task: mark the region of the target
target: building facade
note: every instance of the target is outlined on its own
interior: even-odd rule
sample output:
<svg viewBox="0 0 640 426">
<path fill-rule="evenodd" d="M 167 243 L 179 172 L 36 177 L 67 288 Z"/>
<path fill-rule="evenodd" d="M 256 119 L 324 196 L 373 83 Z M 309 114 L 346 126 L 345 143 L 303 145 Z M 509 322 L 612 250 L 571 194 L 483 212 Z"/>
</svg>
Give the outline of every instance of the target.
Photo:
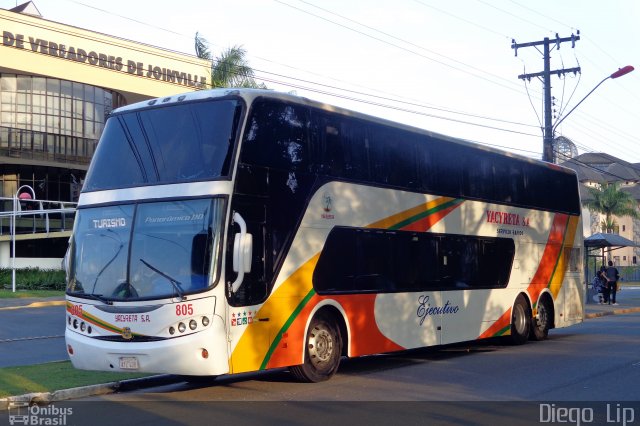
<svg viewBox="0 0 640 426">
<path fill-rule="evenodd" d="M 4 213 L 13 209 L 12 199 L 20 188 L 26 188 L 38 200 L 69 202 L 77 201 L 85 174 L 108 115 L 114 108 L 138 101 L 199 89 L 208 85 L 210 63 L 196 57 L 44 19 L 32 1 L 10 10 L 0 10 L 0 197 Z M 59 267 L 70 232 L 69 218 L 56 217 L 47 223 L 46 232 L 41 232 L 43 217 L 22 218 L 16 222 L 16 259 L 18 266 L 34 265 Z M 11 256 L 11 220 L 6 217 L 0 217 L 0 267 L 7 267 Z"/>
</svg>

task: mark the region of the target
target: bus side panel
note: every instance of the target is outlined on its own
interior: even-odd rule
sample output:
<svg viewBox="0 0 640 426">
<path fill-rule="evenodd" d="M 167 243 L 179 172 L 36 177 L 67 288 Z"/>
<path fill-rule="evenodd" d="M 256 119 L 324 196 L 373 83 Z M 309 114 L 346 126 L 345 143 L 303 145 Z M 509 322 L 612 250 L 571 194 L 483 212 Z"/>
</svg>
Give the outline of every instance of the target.
<svg viewBox="0 0 640 426">
<path fill-rule="evenodd" d="M 505 335 L 510 333 L 510 311 L 519 292 L 528 293 L 533 313 L 541 292 L 550 292 L 555 300 L 556 325 L 560 326 L 567 317 L 564 304 L 567 264 L 565 251 L 576 243 L 579 217 L 508 207 L 474 201 L 458 201 L 448 198 L 333 182 L 324 186 L 317 191 L 309 205 L 269 298 L 258 310 L 256 316 L 268 320 L 269 347 L 264 351 L 254 345 L 257 327 L 250 325 L 237 340 L 234 349 L 233 371 L 237 372 L 299 364 L 303 361 L 305 334 L 312 315 L 319 305 L 328 304 L 338 306 L 348 332 L 348 355 L 354 356 Z M 515 241 L 515 253 L 508 288 L 454 290 L 430 292 L 385 292 L 370 294 L 317 295 L 313 287 L 313 274 L 328 235 L 334 226 L 362 228 L 391 229 L 480 236 L 506 235 Z"/>
</svg>

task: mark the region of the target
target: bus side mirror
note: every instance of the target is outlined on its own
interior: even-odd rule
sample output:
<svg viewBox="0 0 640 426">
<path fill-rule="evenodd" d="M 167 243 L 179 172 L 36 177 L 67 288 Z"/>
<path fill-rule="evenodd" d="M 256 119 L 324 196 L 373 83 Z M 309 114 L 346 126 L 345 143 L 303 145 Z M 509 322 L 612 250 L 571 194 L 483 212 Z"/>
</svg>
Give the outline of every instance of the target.
<svg viewBox="0 0 640 426">
<path fill-rule="evenodd" d="M 240 272 L 240 267 L 245 274 L 251 272 L 251 265 L 253 241 L 252 234 L 244 233 L 246 234 L 236 233 L 234 238 L 233 259 L 233 269 L 235 273 Z"/>
<path fill-rule="evenodd" d="M 237 224 L 240 228 L 240 233 L 236 233 L 234 237 L 233 254 L 233 270 L 238 274 L 236 280 L 230 284 L 231 290 L 234 294 L 239 289 L 243 281 L 245 272 L 250 272 L 251 267 L 252 249 L 252 235 L 246 232 L 246 223 L 242 217 L 238 212 L 233 212 L 233 223 Z"/>
</svg>

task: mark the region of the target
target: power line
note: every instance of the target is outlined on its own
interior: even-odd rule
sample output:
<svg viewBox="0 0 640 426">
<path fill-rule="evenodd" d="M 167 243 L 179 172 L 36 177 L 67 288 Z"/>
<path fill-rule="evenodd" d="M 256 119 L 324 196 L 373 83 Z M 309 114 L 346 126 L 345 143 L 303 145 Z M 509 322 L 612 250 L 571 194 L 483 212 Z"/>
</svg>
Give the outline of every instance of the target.
<svg viewBox="0 0 640 426">
<path fill-rule="evenodd" d="M 505 35 L 490 28 L 479 24 L 471 20 L 466 19 L 449 12 L 443 10 L 432 5 L 427 4 L 422 1 L 418 0 L 412 0 L 423 6 L 437 11 L 438 12 L 454 18 L 463 22 L 481 29 L 485 31 L 499 36 L 508 40 L 510 40 L 512 37 Z"/>
<path fill-rule="evenodd" d="M 422 108 L 432 109 L 453 114 L 466 116 L 511 124 L 534 127 L 525 123 L 519 123 L 511 121 L 483 116 L 475 114 L 460 112 L 440 107 L 428 106 L 427 105 L 401 101 L 358 92 L 351 91 L 347 89 L 323 85 L 324 86 L 345 91 L 392 101 L 407 103 L 413 106 L 418 106 Z M 100 12 L 111 15 L 160 30 L 185 37 L 190 37 L 172 30 L 127 17 L 96 7 L 87 4 L 77 0 L 66 0 L 89 8 L 95 9 Z M 334 13 L 326 9 L 321 8 L 303 0 L 298 0 L 302 2 L 355 23 L 388 36 L 423 49 L 418 45 L 383 32 L 379 31 L 372 27 L 367 26 L 349 18 Z M 322 85 L 322 84 L 279 74 L 272 73 L 268 71 L 256 69 L 254 67 L 254 71 L 269 74 L 276 75 L 280 77 L 304 82 L 313 84 Z M 187 63 L 200 66 L 200 62 L 180 61 Z M 73 35 L 80 37 L 87 38 L 75 32 Z M 260 57 L 259 59 L 269 61 Z M 486 72 L 479 69 L 477 69 L 482 72 Z M 468 65 L 461 62 L 464 65 Z"/>
<path fill-rule="evenodd" d="M 553 31 L 552 31 L 547 28 L 545 28 L 533 22 L 523 18 L 520 16 L 513 13 L 507 11 L 485 1 L 481 0 L 475 0 L 478 2 L 496 10 L 497 10 L 514 18 L 527 23 L 531 25 L 542 29 L 546 32 L 552 33 L 553 35 Z"/>
<path fill-rule="evenodd" d="M 254 69 L 254 72 L 268 74 L 278 77 L 297 81 L 303 83 L 311 84 L 354 94 L 387 101 L 428 109 L 474 118 L 499 122 L 503 123 L 529 127 L 536 127 L 535 125 L 490 117 L 482 115 L 467 113 L 429 105 L 412 101 L 404 101 L 384 96 L 374 95 L 354 90 L 343 88 L 294 77 L 287 76 L 280 74 L 262 70 Z M 273 81 L 276 82 L 282 83 L 282 81 Z"/>
<path fill-rule="evenodd" d="M 121 19 L 125 19 L 135 23 L 158 29 L 158 30 L 177 35 L 184 38 L 193 39 L 191 36 L 188 36 L 172 30 L 155 25 L 147 23 L 134 19 L 133 19 L 102 9 L 91 6 L 76 0 L 67 0 L 73 2 L 73 3 L 97 10 L 97 11 L 117 17 Z M 443 14 L 447 15 L 456 19 L 464 22 L 467 24 L 472 25 L 478 28 L 480 28 L 488 32 L 507 38 L 506 36 L 481 25 L 475 24 L 471 21 L 465 19 L 437 8 L 427 5 L 420 1 L 413 0 L 425 7 L 429 7 Z M 449 110 L 442 108 L 443 112 L 465 116 L 465 114 L 470 117 L 472 117 L 476 114 L 469 114 L 465 113 L 457 112 L 453 110 Z M 418 106 L 421 108 L 431 108 L 425 104 L 421 104 L 417 101 L 411 100 L 413 101 L 406 103 L 413 106 Z M 404 40 L 398 37 L 393 36 L 392 34 L 388 34 L 383 32 L 379 32 L 382 34 L 387 34 L 388 37 L 391 37 L 413 45 L 419 47 L 419 45 L 409 42 L 411 41 Z M 403 97 L 397 97 L 395 99 L 388 97 L 391 102 L 397 102 L 401 103 L 405 101 L 398 99 Z M 500 85 L 500 84 L 477 75 L 473 73 L 468 73 L 478 78 L 482 78 L 487 81 Z M 605 124 L 597 122 L 600 120 L 592 120 L 589 124 L 594 124 L 602 128 L 601 124 Z M 523 123 L 519 123 L 504 121 L 509 124 L 522 125 L 527 126 L 536 127 L 532 125 L 527 125 Z M 500 123 L 500 120 L 488 117 L 484 117 L 480 116 L 478 117 L 482 119 L 493 120 Z M 183 61 L 181 62 L 202 65 L 199 63 L 195 61 Z M 267 59 L 262 58 L 254 56 L 258 59 L 268 62 L 274 62 Z M 360 86 L 365 88 L 368 90 L 379 92 L 379 90 L 375 89 L 368 88 L 365 86 Z M 526 20 L 523 20 L 528 23 L 539 27 L 538 25 Z M 292 69 L 298 69 L 287 65 L 280 64 L 280 65 L 288 67 Z M 288 84 L 285 82 L 279 81 L 276 83 L 286 85 Z M 311 3 L 305 1 L 304 3 L 314 7 Z M 343 90 L 341 87 L 337 87 L 333 90 Z M 354 20 L 350 20 L 361 25 L 365 25 Z M 463 66 L 469 66 L 469 65 L 459 61 Z M 373 31 L 377 31 L 374 27 L 369 27 Z M 333 79 L 330 77 L 320 75 L 321 77 Z M 328 11 L 325 13 L 334 13 L 326 9 L 324 9 Z M 258 71 L 264 73 L 268 73 L 268 71 Z M 283 76 L 279 78 L 287 78 L 289 77 Z M 438 107 L 434 107 L 434 110 L 438 110 Z M 537 13 L 531 9 L 530 12 Z M 343 17 L 343 19 L 349 19 L 351 18 Z M 315 83 L 311 82 L 310 84 L 318 84 L 320 83 Z M 609 129 L 605 129 L 606 132 L 610 131 Z M 488 6 L 490 6 L 483 2 L 480 2 Z M 519 6 L 517 3 L 512 1 L 515 4 Z M 306 11 L 305 11 L 305 13 L 312 14 Z M 413 52 L 410 48 L 408 51 Z M 578 111 L 579 114 L 582 114 L 582 112 Z M 463 69 L 459 71 L 465 72 Z M 371 95 L 365 95 L 363 96 L 373 96 Z M 384 100 L 384 96 L 380 98 Z M 544 16 L 544 15 L 538 13 L 539 15 Z M 428 59 L 433 60 L 433 59 L 427 57 Z M 448 59 L 454 60 L 455 59 L 449 58 Z M 500 86 L 505 87 L 504 84 Z M 446 58 L 447 56 L 441 55 Z M 306 89 L 301 87 L 297 88 Z M 367 37 L 371 37 L 368 34 Z M 312 72 L 306 71 L 304 71 L 310 73 Z M 528 92 L 526 96 L 529 96 Z M 624 110 L 628 113 L 629 111 Z M 335 14 L 337 16 L 341 16 L 336 14 Z M 321 18 L 326 20 L 326 18 Z M 134 50 L 133 48 L 129 50 Z M 353 84 L 352 82 L 348 84 Z M 510 90 L 515 90 L 514 88 Z M 279 3 L 286 4 L 281 2 Z M 495 9 L 495 7 L 491 6 Z M 399 48 L 403 47 L 396 47 Z M 424 55 L 421 56 L 425 57 Z M 288 5 L 290 7 L 292 6 Z M 79 35 L 75 34 L 77 36 Z"/>
<path fill-rule="evenodd" d="M 380 38 L 340 23 L 336 22 L 303 9 L 297 7 L 279 0 L 273 0 L 273 1 L 301 12 L 348 30 L 409 53 L 458 71 L 465 73 L 510 90 L 519 92 L 519 90 L 501 83 L 460 68 L 442 61 L 425 55 L 415 51 Z M 495 75 L 485 71 L 476 68 L 463 62 L 454 59 L 422 47 L 419 49 L 421 49 L 447 59 L 448 60 L 465 66 L 495 77 Z M 496 77 L 509 83 L 509 81 L 500 77 Z"/>
</svg>

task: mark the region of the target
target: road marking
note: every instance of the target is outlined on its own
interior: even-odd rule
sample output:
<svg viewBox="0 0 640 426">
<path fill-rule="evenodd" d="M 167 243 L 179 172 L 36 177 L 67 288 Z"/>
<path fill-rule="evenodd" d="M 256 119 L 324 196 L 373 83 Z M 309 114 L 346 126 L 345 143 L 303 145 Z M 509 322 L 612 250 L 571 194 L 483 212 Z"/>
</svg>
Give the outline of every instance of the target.
<svg viewBox="0 0 640 426">
<path fill-rule="evenodd" d="M 0 308 L 0 311 L 5 310 L 11 310 L 27 308 L 35 308 L 53 306 L 64 306 L 66 303 L 66 301 L 48 301 L 46 302 L 35 302 L 27 305 L 15 306 L 4 307 Z"/>
<path fill-rule="evenodd" d="M 8 339 L 4 339 L 0 340 L 0 343 L 7 343 L 23 341 L 37 340 L 46 339 L 62 338 L 65 336 L 63 335 L 55 335 L 53 336 L 48 336 L 28 337 L 18 338 Z"/>
</svg>

